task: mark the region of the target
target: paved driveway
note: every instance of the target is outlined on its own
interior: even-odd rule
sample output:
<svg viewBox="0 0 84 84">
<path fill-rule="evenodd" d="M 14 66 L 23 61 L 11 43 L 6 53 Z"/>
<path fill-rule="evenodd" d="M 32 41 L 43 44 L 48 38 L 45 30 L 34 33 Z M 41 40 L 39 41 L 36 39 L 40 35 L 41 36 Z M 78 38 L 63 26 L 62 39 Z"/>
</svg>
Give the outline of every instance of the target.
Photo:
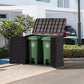
<svg viewBox="0 0 84 84">
<path fill-rule="evenodd" d="M 49 66 L 45 66 L 33 65 L 27 65 L 17 64 L 19 65 L 13 64 L 6 64 L 4 65 L 0 65 L 0 84 L 5 84 L 15 81 L 23 79 L 30 77 L 31 77 L 41 74 L 46 73 L 54 70 L 57 70 Z M 24 84 L 25 84 L 25 83 L 24 82 Z"/>
<path fill-rule="evenodd" d="M 10 60 L 8 59 L 2 59 L 2 61 L 3 63 L 1 63 L 0 68 L 0 84 L 8 84 L 6 83 L 13 84 L 84 84 L 84 62 L 83 57 L 82 59 L 78 60 L 80 59 L 64 59 L 65 61 L 65 66 L 57 69 L 54 68 L 49 66 L 33 65 L 24 65 L 18 64 L 19 65 L 14 64 L 5 64 L 4 65 L 4 60 L 5 62 L 6 63 L 10 62 L 9 61 Z M 9 62 L 7 62 L 6 61 L 8 61 Z"/>
<path fill-rule="evenodd" d="M 65 66 L 60 68 L 56 70 L 50 71 L 52 72 L 47 72 L 47 73 L 35 76 L 26 78 L 21 80 L 19 80 L 8 84 L 84 84 L 84 61 L 69 61 L 71 62 L 67 61 L 69 62 L 65 62 Z"/>
</svg>

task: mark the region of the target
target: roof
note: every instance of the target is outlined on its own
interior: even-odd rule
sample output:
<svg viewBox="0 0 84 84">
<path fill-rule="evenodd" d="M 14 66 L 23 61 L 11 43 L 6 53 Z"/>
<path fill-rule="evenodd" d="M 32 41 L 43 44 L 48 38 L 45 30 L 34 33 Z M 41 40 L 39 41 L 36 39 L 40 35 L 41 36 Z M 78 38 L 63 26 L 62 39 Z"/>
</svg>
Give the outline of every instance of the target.
<svg viewBox="0 0 84 84">
<path fill-rule="evenodd" d="M 54 36 L 58 36 L 63 35 L 66 22 L 66 19 L 64 18 L 38 18 L 38 20 L 37 18 L 34 26 L 33 31 L 32 33 L 38 35 L 45 35 Z"/>
</svg>

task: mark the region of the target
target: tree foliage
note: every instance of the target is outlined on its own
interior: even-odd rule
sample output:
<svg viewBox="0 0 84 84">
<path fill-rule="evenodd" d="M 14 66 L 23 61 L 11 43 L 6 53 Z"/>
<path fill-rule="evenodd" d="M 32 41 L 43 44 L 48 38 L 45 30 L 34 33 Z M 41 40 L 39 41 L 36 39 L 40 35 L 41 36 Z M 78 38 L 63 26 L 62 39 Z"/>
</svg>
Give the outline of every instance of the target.
<svg viewBox="0 0 84 84">
<path fill-rule="evenodd" d="M 18 22 L 17 23 L 12 20 L 8 19 L 6 19 L 3 21 L 2 22 L 1 27 L 0 25 L 2 33 L 4 37 L 8 39 L 15 36 L 19 36 L 23 34 L 21 33 L 28 31 L 31 27 L 32 29 L 34 25 L 34 21 L 35 22 L 33 17 L 31 17 L 28 15 L 20 15 L 22 16 L 18 16 L 17 19 Z"/>
<path fill-rule="evenodd" d="M 35 22 L 33 17 L 31 17 L 28 15 L 20 15 L 22 16 L 18 16 L 17 19 L 17 20 L 25 30 L 25 32 L 30 30 L 32 27 L 33 29 L 34 23 Z"/>
<path fill-rule="evenodd" d="M 22 27 L 21 24 L 17 23 L 13 22 L 15 21 L 9 19 L 5 19 L 2 24 L 1 27 L 2 33 L 5 38 L 10 39 L 12 37 L 16 36 L 20 36 L 25 30 L 26 29 Z"/>
</svg>

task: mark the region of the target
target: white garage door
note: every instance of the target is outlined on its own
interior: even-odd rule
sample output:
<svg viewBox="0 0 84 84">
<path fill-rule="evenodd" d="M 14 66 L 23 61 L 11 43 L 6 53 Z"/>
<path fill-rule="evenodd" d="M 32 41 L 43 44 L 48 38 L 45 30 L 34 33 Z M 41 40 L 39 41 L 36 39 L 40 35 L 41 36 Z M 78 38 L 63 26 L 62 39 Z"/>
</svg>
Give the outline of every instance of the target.
<svg viewBox="0 0 84 84">
<path fill-rule="evenodd" d="M 67 20 L 67 24 L 65 25 L 69 25 L 73 27 L 76 31 L 77 33 L 78 31 L 78 23 L 77 25 L 78 21 L 78 20 L 77 16 L 78 17 L 77 13 L 67 12 L 60 12 L 50 11 L 46 11 L 46 17 L 49 18 L 66 18 Z M 82 34 L 83 36 L 83 33 Z"/>
</svg>

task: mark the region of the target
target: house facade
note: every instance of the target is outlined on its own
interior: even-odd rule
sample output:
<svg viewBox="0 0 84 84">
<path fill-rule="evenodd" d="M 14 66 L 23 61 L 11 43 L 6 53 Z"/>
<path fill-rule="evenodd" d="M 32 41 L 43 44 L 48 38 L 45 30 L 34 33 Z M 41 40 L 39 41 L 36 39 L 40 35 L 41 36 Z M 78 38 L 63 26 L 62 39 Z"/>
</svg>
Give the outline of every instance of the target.
<svg viewBox="0 0 84 84">
<path fill-rule="evenodd" d="M 9 18 L 14 20 L 15 21 L 17 20 L 17 16 L 23 14 L 29 14 L 29 15 L 34 17 L 35 19 L 38 18 L 66 18 L 67 22 L 66 25 L 69 25 L 76 30 L 77 33 L 78 31 L 78 16 L 77 7 L 78 9 L 77 5 L 78 7 L 77 3 L 78 5 L 77 1 L 79 0 L 30 0 L 32 1 L 28 0 L 5 0 L 0 2 L 2 3 L 0 4 L 7 4 L 5 5 L 1 5 L 0 8 L 0 17 L 2 17 L 2 19 Z M 81 22 L 82 29 L 81 33 L 82 33 L 81 37 L 84 38 L 84 32 L 83 34 L 84 30 L 84 11 L 81 11 L 81 20 L 82 24 Z M 5 41 L 3 36 L 1 34 L 0 37 L 0 46 L 4 46 L 5 45 Z M 83 6 L 82 2 L 84 2 L 83 0 L 81 0 L 81 9 L 84 9 Z M 24 35 L 26 35 L 25 33 Z"/>
<path fill-rule="evenodd" d="M 49 7 L 47 6 L 51 7 L 49 6 L 53 7 L 57 7 L 66 8 L 77 9 L 78 4 L 78 0 L 1 0 L 0 4 L 12 5 L 21 6 L 25 6 L 23 5 L 29 6 L 27 5 L 41 6 L 46 6 Z M 80 0 L 81 2 L 81 9 L 84 9 L 84 4 L 83 6 L 84 0 Z"/>
<path fill-rule="evenodd" d="M 3 21 L 4 20 L 9 18 L 15 21 L 17 21 L 17 16 L 22 14 L 22 11 L 18 10 L 0 10 L 0 17 Z M 5 45 L 8 44 L 7 38 L 6 40 L 3 35 L 0 33 L 0 47 Z M 3 22 L 0 22 L 0 26 L 2 23 Z"/>
<path fill-rule="evenodd" d="M 24 7 L 24 5 L 28 6 L 28 5 L 41 6 L 45 6 L 49 7 L 47 6 L 56 7 L 64 7 L 69 8 L 70 5 L 69 4 L 70 0 L 5 0 L 0 2 L 2 3 L 0 4 L 9 4 L 13 5 L 22 6 L 23 5 Z"/>
<path fill-rule="evenodd" d="M 73 9 L 77 9 L 78 7 L 78 0 L 70 0 L 70 8 Z M 84 10 L 84 0 L 80 0 L 80 5 L 82 10 Z"/>
</svg>

